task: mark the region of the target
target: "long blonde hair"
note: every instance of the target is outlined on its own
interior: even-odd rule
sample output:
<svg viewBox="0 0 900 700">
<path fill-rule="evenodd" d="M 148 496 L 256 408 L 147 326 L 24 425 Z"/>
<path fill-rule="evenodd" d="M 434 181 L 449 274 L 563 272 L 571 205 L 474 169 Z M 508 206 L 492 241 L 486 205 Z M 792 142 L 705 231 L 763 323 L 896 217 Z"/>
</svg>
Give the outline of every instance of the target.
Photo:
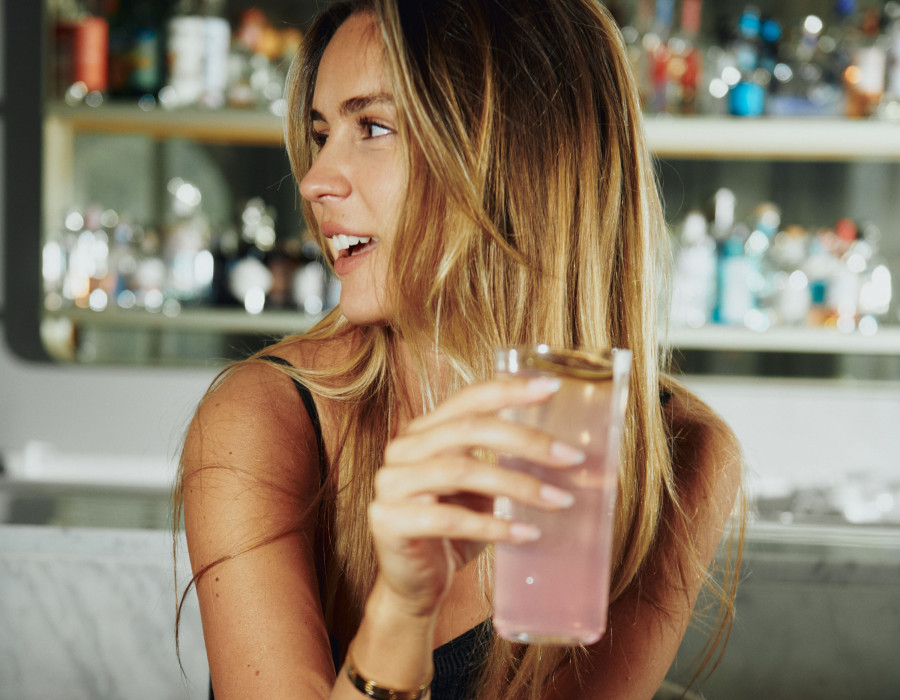
<svg viewBox="0 0 900 700">
<path fill-rule="evenodd" d="M 540 342 L 586 348 L 625 347 L 633 352 L 632 380 L 620 472 L 613 554 L 612 601 L 637 582 L 661 529 L 663 513 L 677 531 L 688 531 L 678 500 L 669 442 L 659 397 L 662 383 L 657 313 L 668 252 L 668 239 L 652 161 L 645 142 L 639 100 L 620 33 L 608 11 L 597 0 L 439 0 L 363 0 L 331 5 L 314 22 L 293 65 L 288 85 L 287 147 L 298 182 L 313 163 L 310 117 L 318 64 L 331 37 L 346 18 L 357 11 L 371 14 L 380 33 L 408 161 L 409 183 L 390 264 L 393 318 L 390 326 L 355 329 L 335 310 L 307 335 L 284 343 L 316 342 L 345 334 L 353 339 L 351 354 L 336 367 L 297 368 L 312 391 L 342 402 L 339 452 L 328 455 L 334 480 L 323 500 L 333 542 L 327 611 L 350 607 L 352 630 L 374 580 L 377 564 L 367 527 L 366 510 L 401 396 L 398 337 L 410 348 L 430 405 L 451 389 L 492 376 L 492 347 Z M 516 645 L 493 638 L 477 694 L 484 698 L 538 697 L 556 670 L 579 655 L 577 650 Z M 435 386 L 426 369 L 437 354 L 449 369 L 450 385 Z M 306 203 L 306 219 L 324 251 L 328 250 Z M 491 563 L 487 554 L 480 563 L 488 596 Z M 697 560 L 689 537 L 682 539 L 689 561 Z M 722 592 L 727 609 L 734 595 Z"/>
</svg>

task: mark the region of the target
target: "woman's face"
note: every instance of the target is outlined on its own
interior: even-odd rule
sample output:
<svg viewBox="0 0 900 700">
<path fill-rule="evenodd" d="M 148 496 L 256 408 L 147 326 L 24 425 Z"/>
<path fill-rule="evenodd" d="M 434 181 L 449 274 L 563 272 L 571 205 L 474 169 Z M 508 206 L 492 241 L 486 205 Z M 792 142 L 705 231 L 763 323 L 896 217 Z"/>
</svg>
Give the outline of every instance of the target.
<svg viewBox="0 0 900 700">
<path fill-rule="evenodd" d="M 383 324 L 389 319 L 387 275 L 391 244 L 407 180 L 405 162 L 397 130 L 397 115 L 383 61 L 381 40 L 371 16 L 362 14 L 350 16 L 340 27 L 326 48 L 318 69 L 310 118 L 312 131 L 318 150 L 311 168 L 300 183 L 300 193 L 312 206 L 313 214 L 334 255 L 336 273 L 341 282 L 341 306 L 343 314 L 353 323 L 364 325 Z"/>
</svg>

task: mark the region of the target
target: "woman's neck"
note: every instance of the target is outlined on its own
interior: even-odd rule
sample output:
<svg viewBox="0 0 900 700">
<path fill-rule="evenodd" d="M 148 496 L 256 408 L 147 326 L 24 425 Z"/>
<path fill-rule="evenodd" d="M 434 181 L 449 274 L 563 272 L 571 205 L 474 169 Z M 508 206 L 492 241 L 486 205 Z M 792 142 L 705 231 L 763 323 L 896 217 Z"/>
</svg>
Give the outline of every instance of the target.
<svg viewBox="0 0 900 700">
<path fill-rule="evenodd" d="M 414 352 L 405 340 L 398 337 L 396 341 L 399 361 L 397 372 L 400 417 L 403 425 L 425 412 L 429 402 L 423 377 L 427 377 L 428 387 L 433 394 L 431 398 L 437 403 L 445 397 L 450 387 L 451 370 L 445 358 L 435 349 L 427 349 L 420 355 L 418 363 Z"/>
</svg>

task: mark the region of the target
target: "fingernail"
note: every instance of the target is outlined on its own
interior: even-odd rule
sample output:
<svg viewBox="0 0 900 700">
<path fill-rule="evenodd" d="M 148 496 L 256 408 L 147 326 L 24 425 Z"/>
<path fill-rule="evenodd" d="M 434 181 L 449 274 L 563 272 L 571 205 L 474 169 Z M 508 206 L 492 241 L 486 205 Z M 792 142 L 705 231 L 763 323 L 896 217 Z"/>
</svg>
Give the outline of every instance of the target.
<svg viewBox="0 0 900 700">
<path fill-rule="evenodd" d="M 551 445 L 550 452 L 553 457 L 565 463 L 574 465 L 582 463 L 586 458 L 585 453 L 569 445 L 559 441 L 554 441 Z"/>
<path fill-rule="evenodd" d="M 533 525 L 524 523 L 514 523 L 510 525 L 510 534 L 514 542 L 531 542 L 540 538 L 541 534 L 540 529 Z"/>
<path fill-rule="evenodd" d="M 537 396 L 545 396 L 558 391 L 561 385 L 561 381 L 559 378 L 547 377 L 539 377 L 529 381 L 526 388 L 528 393 Z"/>
<path fill-rule="evenodd" d="M 545 484 L 540 487 L 540 498 L 547 503 L 553 505 L 560 507 L 570 507 L 574 502 L 574 496 L 569 492 L 550 485 Z"/>
</svg>

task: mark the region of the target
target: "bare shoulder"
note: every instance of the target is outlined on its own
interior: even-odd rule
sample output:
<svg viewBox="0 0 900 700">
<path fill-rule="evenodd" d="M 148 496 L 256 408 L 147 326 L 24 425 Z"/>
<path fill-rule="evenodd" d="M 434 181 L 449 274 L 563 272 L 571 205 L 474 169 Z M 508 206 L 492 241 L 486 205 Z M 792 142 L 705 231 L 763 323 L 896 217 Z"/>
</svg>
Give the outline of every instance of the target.
<svg viewBox="0 0 900 700">
<path fill-rule="evenodd" d="M 200 403 L 184 445 L 182 483 L 185 533 L 199 601 L 210 668 L 217 697 L 325 697 L 335 678 L 317 580 L 316 529 L 323 490 L 317 430 L 285 364 L 256 358 L 236 364 L 224 372 Z M 273 346 L 270 353 L 303 370 L 307 353 L 315 354 L 315 348 Z"/>
<path fill-rule="evenodd" d="M 739 494 L 743 476 L 743 459 L 740 444 L 732 429 L 711 407 L 682 385 L 674 382 L 667 389 L 672 393 L 664 408 L 670 442 L 674 475 L 681 503 L 689 517 L 699 517 L 701 521 L 717 530 L 725 524 Z"/>
</svg>

